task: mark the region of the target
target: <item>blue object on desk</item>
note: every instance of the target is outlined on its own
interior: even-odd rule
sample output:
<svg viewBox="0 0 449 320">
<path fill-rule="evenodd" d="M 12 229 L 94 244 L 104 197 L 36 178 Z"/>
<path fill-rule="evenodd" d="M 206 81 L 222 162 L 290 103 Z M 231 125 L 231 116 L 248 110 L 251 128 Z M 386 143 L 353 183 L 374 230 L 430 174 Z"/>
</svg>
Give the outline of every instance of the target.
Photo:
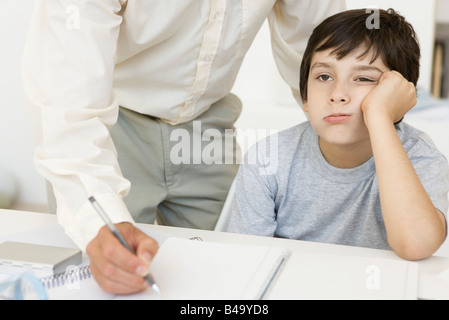
<svg viewBox="0 0 449 320">
<path fill-rule="evenodd" d="M 32 274 L 27 272 L 17 275 L 12 276 L 4 282 L 0 282 L 0 299 L 13 300 L 48 300 L 48 296 L 46 292 L 45 288 L 39 278 Z"/>
</svg>

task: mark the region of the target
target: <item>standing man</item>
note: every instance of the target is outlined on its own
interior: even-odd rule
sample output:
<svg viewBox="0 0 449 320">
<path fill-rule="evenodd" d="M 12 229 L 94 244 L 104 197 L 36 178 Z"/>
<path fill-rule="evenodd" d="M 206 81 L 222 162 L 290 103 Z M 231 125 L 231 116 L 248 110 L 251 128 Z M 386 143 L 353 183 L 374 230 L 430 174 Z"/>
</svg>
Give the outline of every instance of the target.
<svg viewBox="0 0 449 320">
<path fill-rule="evenodd" d="M 24 82 L 36 131 L 36 147 L 35 160 L 38 170 L 50 183 L 59 221 L 67 233 L 90 256 L 92 272 L 97 281 L 106 291 L 124 294 L 144 290 L 145 282 L 141 278 L 157 249 L 157 244 L 133 226 L 133 222 L 153 223 L 157 219 L 162 224 L 194 228 L 213 229 L 238 166 L 235 162 L 226 164 L 223 159 L 235 156 L 235 149 L 226 149 L 208 164 L 199 159 L 198 146 L 191 144 L 190 161 L 173 161 L 173 147 L 180 141 L 177 133 L 186 132 L 193 141 L 199 138 L 208 141 L 204 134 L 209 129 L 217 130 L 225 140 L 225 129 L 232 129 L 241 109 L 240 99 L 230 93 L 245 54 L 266 17 L 270 25 L 274 57 L 281 74 L 298 98 L 299 75 L 297 70 L 309 36 L 316 25 L 327 17 L 345 9 L 344 0 L 83 0 L 36 0 L 23 62 Z M 93 194 L 137 252 L 139 259 L 128 253 L 106 229 L 88 201 Z"/>
</svg>

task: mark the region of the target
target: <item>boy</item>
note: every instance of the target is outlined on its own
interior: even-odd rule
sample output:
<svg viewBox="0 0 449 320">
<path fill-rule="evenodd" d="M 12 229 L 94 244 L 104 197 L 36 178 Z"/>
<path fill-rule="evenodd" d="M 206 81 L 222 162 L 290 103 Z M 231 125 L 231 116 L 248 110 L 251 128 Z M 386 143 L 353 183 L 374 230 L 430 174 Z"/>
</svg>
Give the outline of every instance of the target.
<svg viewBox="0 0 449 320">
<path fill-rule="evenodd" d="M 314 30 L 303 58 L 300 76 L 300 89 L 309 121 L 282 132 L 260 143 L 249 152 L 237 175 L 235 198 L 228 231 L 295 239 L 392 250 L 404 259 L 417 260 L 429 257 L 441 246 L 446 236 L 446 221 L 444 215 L 448 210 L 449 167 L 446 159 L 435 147 L 427 135 L 399 121 L 408 110 L 401 110 L 393 99 L 398 89 L 413 93 L 418 80 L 420 51 L 413 27 L 391 8 L 387 11 L 380 10 L 380 29 L 368 29 L 367 24 L 370 14 L 363 10 L 350 10 L 328 18 Z M 276 170 L 266 170 L 276 163 Z"/>
</svg>

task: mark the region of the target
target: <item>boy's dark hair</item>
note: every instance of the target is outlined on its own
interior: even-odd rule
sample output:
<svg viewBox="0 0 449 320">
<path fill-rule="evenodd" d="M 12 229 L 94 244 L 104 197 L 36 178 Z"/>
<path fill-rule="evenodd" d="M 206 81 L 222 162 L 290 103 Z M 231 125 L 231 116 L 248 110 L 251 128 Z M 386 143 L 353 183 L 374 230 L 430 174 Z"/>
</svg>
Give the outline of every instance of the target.
<svg viewBox="0 0 449 320">
<path fill-rule="evenodd" d="M 342 12 L 328 18 L 315 28 L 310 38 L 302 61 L 300 73 L 300 91 L 303 101 L 307 101 L 307 86 L 313 53 L 333 49 L 332 53 L 336 55 L 339 61 L 356 49 L 365 46 L 366 50 L 359 58 L 363 58 L 373 49 L 374 54 L 371 61 L 372 63 L 379 57 L 383 60 L 384 64 L 392 70 L 399 72 L 405 78 L 416 86 L 419 77 L 420 61 L 420 46 L 414 28 L 399 14 L 393 9 L 379 11 L 378 29 L 369 24 L 373 17 L 372 9 L 356 9 Z"/>
</svg>

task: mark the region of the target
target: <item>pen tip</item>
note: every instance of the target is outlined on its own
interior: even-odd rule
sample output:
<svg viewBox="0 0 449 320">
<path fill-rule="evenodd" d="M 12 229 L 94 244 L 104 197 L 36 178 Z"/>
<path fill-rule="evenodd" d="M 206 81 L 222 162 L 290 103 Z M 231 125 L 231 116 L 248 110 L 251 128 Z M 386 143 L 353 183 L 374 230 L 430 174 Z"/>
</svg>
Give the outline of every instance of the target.
<svg viewBox="0 0 449 320">
<path fill-rule="evenodd" d="M 152 289 L 160 296 L 161 296 L 161 292 L 157 284 L 154 283 L 152 286 Z"/>
</svg>

